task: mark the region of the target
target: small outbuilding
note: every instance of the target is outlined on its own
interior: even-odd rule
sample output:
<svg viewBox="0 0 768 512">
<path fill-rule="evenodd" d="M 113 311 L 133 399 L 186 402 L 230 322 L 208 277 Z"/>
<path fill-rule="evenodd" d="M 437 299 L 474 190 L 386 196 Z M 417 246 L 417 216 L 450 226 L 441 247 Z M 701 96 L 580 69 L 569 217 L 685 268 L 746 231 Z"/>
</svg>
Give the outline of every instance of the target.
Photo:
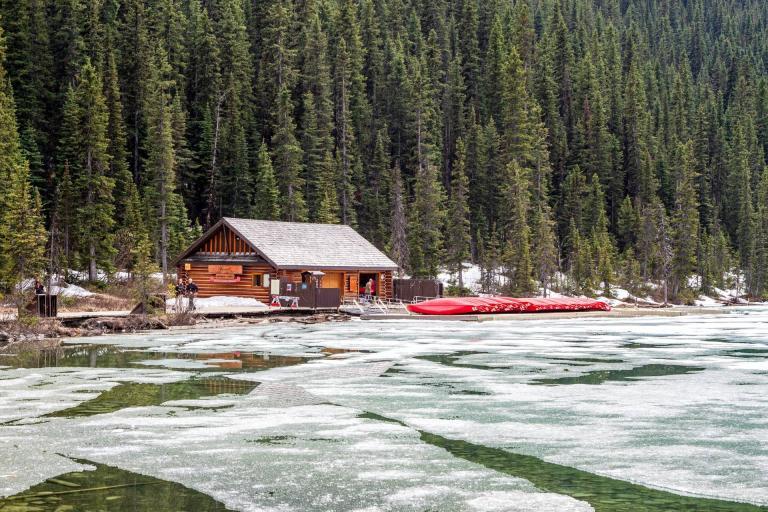
<svg viewBox="0 0 768 512">
<path fill-rule="evenodd" d="M 192 279 L 198 284 L 200 297 L 223 296 L 251 297 L 267 303 L 273 295 L 310 286 L 325 289 L 338 289 L 340 298 L 357 297 L 365 292 L 366 285 L 370 280 L 372 295 L 384 298 L 392 298 L 392 275 L 399 267 L 383 253 L 349 226 L 340 225 L 271 221 L 236 218 L 222 218 L 178 257 L 175 263 L 179 276 Z"/>
</svg>

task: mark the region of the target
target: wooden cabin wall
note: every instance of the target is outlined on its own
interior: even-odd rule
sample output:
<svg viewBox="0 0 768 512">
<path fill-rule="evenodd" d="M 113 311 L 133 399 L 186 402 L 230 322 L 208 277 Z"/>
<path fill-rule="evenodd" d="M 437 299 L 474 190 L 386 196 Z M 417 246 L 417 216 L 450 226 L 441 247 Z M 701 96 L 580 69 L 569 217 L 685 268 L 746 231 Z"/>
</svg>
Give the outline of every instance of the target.
<svg viewBox="0 0 768 512">
<path fill-rule="evenodd" d="M 327 288 L 332 283 L 339 283 L 344 298 L 357 298 L 359 295 L 360 277 L 361 271 L 346 271 L 322 270 L 327 275 L 323 278 L 322 287 Z M 379 276 L 377 285 L 379 290 L 378 295 L 382 298 L 390 300 L 393 296 L 392 271 L 378 272 Z M 288 278 L 292 283 L 301 284 L 301 270 L 280 270 L 277 275 L 281 278 Z M 374 271 L 364 271 L 361 273 L 378 273 Z"/>
<path fill-rule="evenodd" d="M 195 281 L 199 288 L 198 297 L 227 296 L 234 296 L 254 298 L 266 304 L 270 302 L 270 291 L 268 287 L 253 287 L 254 275 L 269 273 L 271 278 L 276 278 L 276 271 L 268 265 L 243 265 L 243 273 L 240 277 L 240 281 L 236 283 L 228 283 L 212 282 L 213 275 L 208 272 L 208 262 L 192 262 L 190 270 L 184 270 L 183 263 L 178 270 L 180 276 L 185 273 Z"/>
<path fill-rule="evenodd" d="M 380 288 L 380 295 L 382 298 L 393 299 L 393 282 L 392 284 L 393 275 L 391 271 L 387 271 L 380 274 L 379 284 Z"/>
</svg>

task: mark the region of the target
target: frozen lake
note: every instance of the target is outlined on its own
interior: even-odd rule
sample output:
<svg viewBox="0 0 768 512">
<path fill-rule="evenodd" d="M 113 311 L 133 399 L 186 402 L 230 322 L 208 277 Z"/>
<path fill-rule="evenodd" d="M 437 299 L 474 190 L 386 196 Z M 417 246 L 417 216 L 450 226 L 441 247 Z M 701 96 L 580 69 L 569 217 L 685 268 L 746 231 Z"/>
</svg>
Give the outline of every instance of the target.
<svg viewBox="0 0 768 512">
<path fill-rule="evenodd" d="M 316 511 L 517 511 L 768 510 L 768 308 L 742 308 L 727 314 L 670 318 L 546 320 L 475 323 L 407 321 L 352 322 L 314 325 L 273 324 L 223 330 L 202 330 L 70 340 L 71 346 L 39 355 L 0 358 L 0 492 L 0 511 L 154 510 Z"/>
</svg>

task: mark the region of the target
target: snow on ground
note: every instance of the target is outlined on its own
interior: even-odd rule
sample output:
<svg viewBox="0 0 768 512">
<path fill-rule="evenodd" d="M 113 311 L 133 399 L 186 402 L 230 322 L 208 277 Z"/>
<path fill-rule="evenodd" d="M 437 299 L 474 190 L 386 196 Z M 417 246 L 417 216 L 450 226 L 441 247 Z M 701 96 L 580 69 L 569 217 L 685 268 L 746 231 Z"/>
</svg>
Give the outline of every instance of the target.
<svg viewBox="0 0 768 512">
<path fill-rule="evenodd" d="M 52 286 L 50 292 L 52 294 L 56 294 L 61 296 L 70 297 L 88 297 L 94 295 L 93 293 L 79 286 L 72 284 L 67 285 L 65 283 L 61 286 Z"/>
<path fill-rule="evenodd" d="M 610 297 L 606 297 L 603 285 L 593 291 L 596 298 L 614 307 L 629 305 L 637 303 L 649 305 L 661 305 L 652 296 L 637 297 L 625 289 L 612 285 Z M 722 305 L 724 303 L 738 303 L 745 304 L 748 302 L 740 297 L 744 291 L 736 288 L 722 289 L 714 288 L 712 296 L 700 295 L 698 299 L 694 301 L 694 305 L 705 307 Z M 463 265 L 464 270 L 463 275 L 464 286 L 473 293 L 482 295 L 481 270 L 478 265 L 467 262 Z M 444 270 L 436 277 L 446 286 L 456 286 L 458 282 L 457 274 Z M 693 274 L 689 279 L 689 285 L 695 289 L 701 285 L 701 277 Z M 554 281 L 558 283 L 566 283 L 568 279 L 566 275 L 558 272 L 554 277 Z M 728 282 L 743 282 L 743 277 L 730 273 L 726 277 Z M 652 282 L 646 282 L 645 287 L 651 290 L 659 290 L 659 284 Z M 553 298 L 564 297 L 564 295 L 547 289 L 546 295 Z M 538 296 L 544 296 L 543 288 L 539 288 Z M 502 276 L 497 276 L 498 280 L 503 280 Z"/>
<path fill-rule="evenodd" d="M 194 305 L 198 310 L 208 309 L 234 307 L 267 308 L 268 306 L 256 299 L 252 298 L 229 296 L 216 296 L 207 298 L 194 298 Z M 166 300 L 168 306 L 176 306 L 176 298 L 170 298 Z M 188 305 L 188 298 L 182 298 L 182 307 L 186 309 Z"/>
</svg>

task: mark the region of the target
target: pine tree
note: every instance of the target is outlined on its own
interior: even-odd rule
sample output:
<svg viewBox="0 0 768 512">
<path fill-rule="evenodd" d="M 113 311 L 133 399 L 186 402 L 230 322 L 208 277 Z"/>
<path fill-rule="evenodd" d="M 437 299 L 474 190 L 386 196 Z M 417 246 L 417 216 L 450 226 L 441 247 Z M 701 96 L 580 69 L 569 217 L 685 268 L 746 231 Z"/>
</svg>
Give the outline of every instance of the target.
<svg viewBox="0 0 768 512">
<path fill-rule="evenodd" d="M 56 127 L 58 113 L 53 110 L 53 102 L 57 85 L 55 78 L 50 39 L 50 21 L 47 17 L 47 2 L 40 0 L 2 0 L 0 4 L 0 20 L 5 28 L 5 35 L 7 39 L 7 60 L 0 56 L 9 74 L 2 78 L 5 88 L 5 81 L 10 77 L 16 108 L 16 114 L 20 124 L 20 133 L 25 159 L 29 162 L 32 183 L 39 188 L 45 203 L 51 200 L 53 190 L 49 170 L 44 164 L 51 151 L 51 136 Z"/>
<path fill-rule="evenodd" d="M 319 174 L 317 191 L 319 198 L 316 216 L 317 222 L 329 224 L 337 224 L 340 220 L 340 211 L 338 198 L 336 189 L 337 185 L 337 171 L 342 165 L 338 158 L 334 161 L 330 151 L 326 151 L 325 157 L 316 172 Z"/>
<path fill-rule="evenodd" d="M 605 196 L 598 174 L 592 174 L 589 194 L 585 210 L 585 228 L 589 226 L 589 232 L 596 276 L 603 286 L 606 294 L 610 295 L 610 286 L 613 279 L 614 259 L 615 248 L 608 229 L 608 222 L 605 205 Z"/>
<path fill-rule="evenodd" d="M 213 191 L 218 201 L 218 213 L 226 215 L 244 215 L 248 210 L 252 201 L 250 196 L 253 189 L 253 177 L 250 167 L 249 133 L 253 128 L 253 65 L 245 23 L 244 2 L 222 2 L 217 5 L 214 28 L 217 38 L 220 62 L 221 90 L 217 100 L 218 109 L 215 117 L 219 122 L 219 129 L 215 130 L 216 170 L 212 164 L 212 171 L 220 174 Z"/>
<path fill-rule="evenodd" d="M 40 194 L 31 188 L 28 165 L 24 162 L 16 166 L 6 182 L 6 204 L 0 216 L 0 248 L 3 255 L 2 264 L 2 284 L 5 289 L 16 290 L 16 285 L 26 278 L 37 276 L 46 268 L 45 247 L 47 236 L 43 222 Z M 23 314 L 26 303 L 23 293 L 18 291 L 16 301 L 19 315 Z"/>
<path fill-rule="evenodd" d="M 212 222 L 214 218 L 218 176 L 218 151 L 221 126 L 221 111 L 226 95 L 222 90 L 220 50 L 207 9 L 203 8 L 197 0 L 189 5 L 189 28 L 187 45 L 189 57 L 189 62 L 186 98 L 188 114 L 187 131 L 187 139 L 191 153 L 191 159 L 188 165 L 180 169 L 179 179 L 184 197 L 192 218 L 202 220 L 210 214 L 206 221 Z"/>
<path fill-rule="evenodd" d="M 696 268 L 699 239 L 699 213 L 698 192 L 695 187 L 698 175 L 695 168 L 694 144 L 690 141 L 684 144 L 679 144 L 677 150 L 675 197 L 675 203 L 671 218 L 672 240 L 672 245 L 674 249 L 674 258 L 672 272 L 672 284 L 671 293 L 674 298 L 688 286 L 688 278 Z"/>
<path fill-rule="evenodd" d="M 617 227 L 617 234 L 620 249 L 624 250 L 633 246 L 635 242 L 640 223 L 639 217 L 630 197 L 626 195 L 624 199 L 621 203 L 618 214 Z"/>
<path fill-rule="evenodd" d="M 22 152 L 17 125 L 13 92 L 5 70 L 5 48 L 1 30 L 0 32 L 0 176 L 6 182 L 22 162 Z M 5 205 L 1 201 L 0 206 Z"/>
<path fill-rule="evenodd" d="M 258 219 L 274 220 L 278 220 L 281 215 L 280 209 L 279 192 L 271 160 L 266 143 L 263 140 L 258 150 L 255 168 L 256 176 L 254 202 L 252 209 L 254 217 Z"/>
<path fill-rule="evenodd" d="M 149 236 L 144 218 L 144 210 L 141 198 L 137 187 L 132 180 L 127 183 L 125 192 L 126 196 L 123 200 L 124 209 L 122 221 L 116 232 L 115 239 L 115 243 L 117 251 L 115 262 L 117 267 L 132 270 L 137 263 L 135 257 L 137 248 L 140 241 Z"/>
<path fill-rule="evenodd" d="M 390 228 L 391 206 L 389 197 L 391 185 L 391 168 L 389 152 L 390 141 L 385 127 L 378 131 L 371 160 L 367 168 L 366 181 L 361 191 L 361 209 L 358 221 L 360 230 L 377 247 L 385 247 L 389 237 Z"/>
<path fill-rule="evenodd" d="M 162 47 L 158 46 L 154 50 L 152 70 L 146 90 L 146 102 L 145 113 L 147 139 L 144 146 L 147 156 L 145 165 L 147 178 L 144 196 L 149 215 L 153 222 L 150 238 L 155 244 L 164 282 L 168 279 L 169 260 L 172 256 L 169 249 L 171 237 L 171 204 L 175 195 L 177 162 L 173 136 L 172 90 L 171 71 L 166 54 Z"/>
<path fill-rule="evenodd" d="M 438 268 L 443 258 L 444 245 L 443 232 L 445 220 L 445 212 L 444 207 L 445 195 L 439 179 L 437 168 L 433 165 L 427 165 L 419 170 L 415 179 L 408 226 L 409 248 L 411 272 L 414 276 L 432 278 L 436 277 L 438 273 Z"/>
<path fill-rule="evenodd" d="M 77 203 L 61 206 L 75 209 L 74 228 L 74 246 L 81 261 L 87 264 L 89 281 L 94 282 L 97 278 L 98 267 L 108 270 L 112 267 L 113 248 L 114 203 L 113 197 L 114 179 L 109 176 L 110 157 L 108 151 L 109 144 L 108 135 L 109 114 L 103 92 L 102 81 L 95 67 L 86 59 L 80 71 L 75 87 L 69 90 L 64 109 L 64 125 L 66 136 L 60 142 L 60 153 L 64 165 L 69 165 Z"/>
<path fill-rule="evenodd" d="M 757 192 L 757 206 L 755 214 L 756 248 L 756 254 L 753 275 L 754 283 L 753 288 L 753 292 L 756 296 L 763 297 L 768 296 L 768 167 L 762 170 Z"/>
<path fill-rule="evenodd" d="M 530 200 L 528 173 L 515 160 L 506 165 L 507 177 L 505 181 L 504 199 L 505 207 L 509 214 L 505 235 L 506 239 L 502 256 L 502 265 L 505 269 L 506 283 L 506 290 L 513 295 L 528 295 L 534 291 L 534 285 L 532 277 L 533 271 L 531 256 L 531 235 L 528 220 L 528 211 Z"/>
<path fill-rule="evenodd" d="M 581 294 L 592 294 L 595 287 L 594 278 L 594 261 L 591 244 L 589 243 L 589 239 L 583 236 L 577 226 L 575 219 L 572 218 L 569 227 L 567 238 L 569 250 L 567 254 L 567 259 L 569 279 L 569 290 L 574 293 Z"/>
<path fill-rule="evenodd" d="M 281 191 L 283 203 L 281 209 L 284 219 L 290 221 L 303 221 L 307 219 L 306 205 L 303 197 L 302 162 L 302 150 L 295 136 L 296 129 L 293 116 L 293 106 L 290 95 L 290 91 L 285 86 L 280 93 L 276 107 L 276 118 L 272 140 L 272 161 Z"/>
<path fill-rule="evenodd" d="M 336 54 L 335 73 L 336 93 L 335 124 L 337 155 L 340 164 L 339 185 L 341 208 L 341 219 L 343 224 L 351 224 L 355 223 L 353 196 L 355 173 L 357 162 L 357 144 L 355 136 L 354 123 L 352 108 L 353 91 L 355 76 L 353 56 L 348 50 L 346 40 L 340 39 Z"/>
<path fill-rule="evenodd" d="M 387 248 L 388 253 L 401 270 L 410 271 L 410 257 L 408 241 L 408 229 L 405 208 L 405 200 L 401 172 L 399 164 L 393 167 L 391 172 L 392 176 L 392 186 L 390 194 L 390 200 L 392 217 L 389 242 Z M 402 273 L 398 270 L 398 274 Z"/>
<path fill-rule="evenodd" d="M 531 257 L 535 276 L 542 290 L 545 297 L 551 287 L 551 280 L 558 268 L 558 263 L 557 241 L 554 223 L 551 210 L 546 203 L 539 203 L 533 209 L 530 222 L 531 226 L 531 242 L 532 246 Z"/>
<path fill-rule="evenodd" d="M 730 221 L 730 230 L 738 251 L 741 269 L 745 272 L 745 281 L 748 293 L 753 291 L 753 271 L 755 267 L 755 215 L 754 211 L 749 149 L 747 139 L 748 128 L 739 123 L 735 128 L 730 153 L 729 191 L 733 201 L 733 206 L 729 211 L 726 219 Z"/>
<path fill-rule="evenodd" d="M 448 204 L 446 233 L 445 231 L 446 261 L 451 272 L 458 274 L 458 285 L 460 290 L 464 289 L 463 270 L 463 264 L 470 256 L 470 229 L 468 199 L 468 193 L 469 181 L 465 171 L 466 163 L 466 146 L 461 138 L 457 143 L 457 159 L 452 170 L 450 196 Z"/>
<path fill-rule="evenodd" d="M 123 113 L 116 56 L 114 51 L 110 51 L 108 55 L 105 76 L 105 96 L 109 117 L 107 136 L 109 143 L 107 151 L 110 159 L 109 177 L 115 180 L 115 218 L 119 226 L 124 226 L 127 207 L 126 201 L 130 200 L 130 188 L 133 183 L 133 178 L 128 167 L 128 157 L 126 144 L 127 135 L 123 117 Z"/>
</svg>

